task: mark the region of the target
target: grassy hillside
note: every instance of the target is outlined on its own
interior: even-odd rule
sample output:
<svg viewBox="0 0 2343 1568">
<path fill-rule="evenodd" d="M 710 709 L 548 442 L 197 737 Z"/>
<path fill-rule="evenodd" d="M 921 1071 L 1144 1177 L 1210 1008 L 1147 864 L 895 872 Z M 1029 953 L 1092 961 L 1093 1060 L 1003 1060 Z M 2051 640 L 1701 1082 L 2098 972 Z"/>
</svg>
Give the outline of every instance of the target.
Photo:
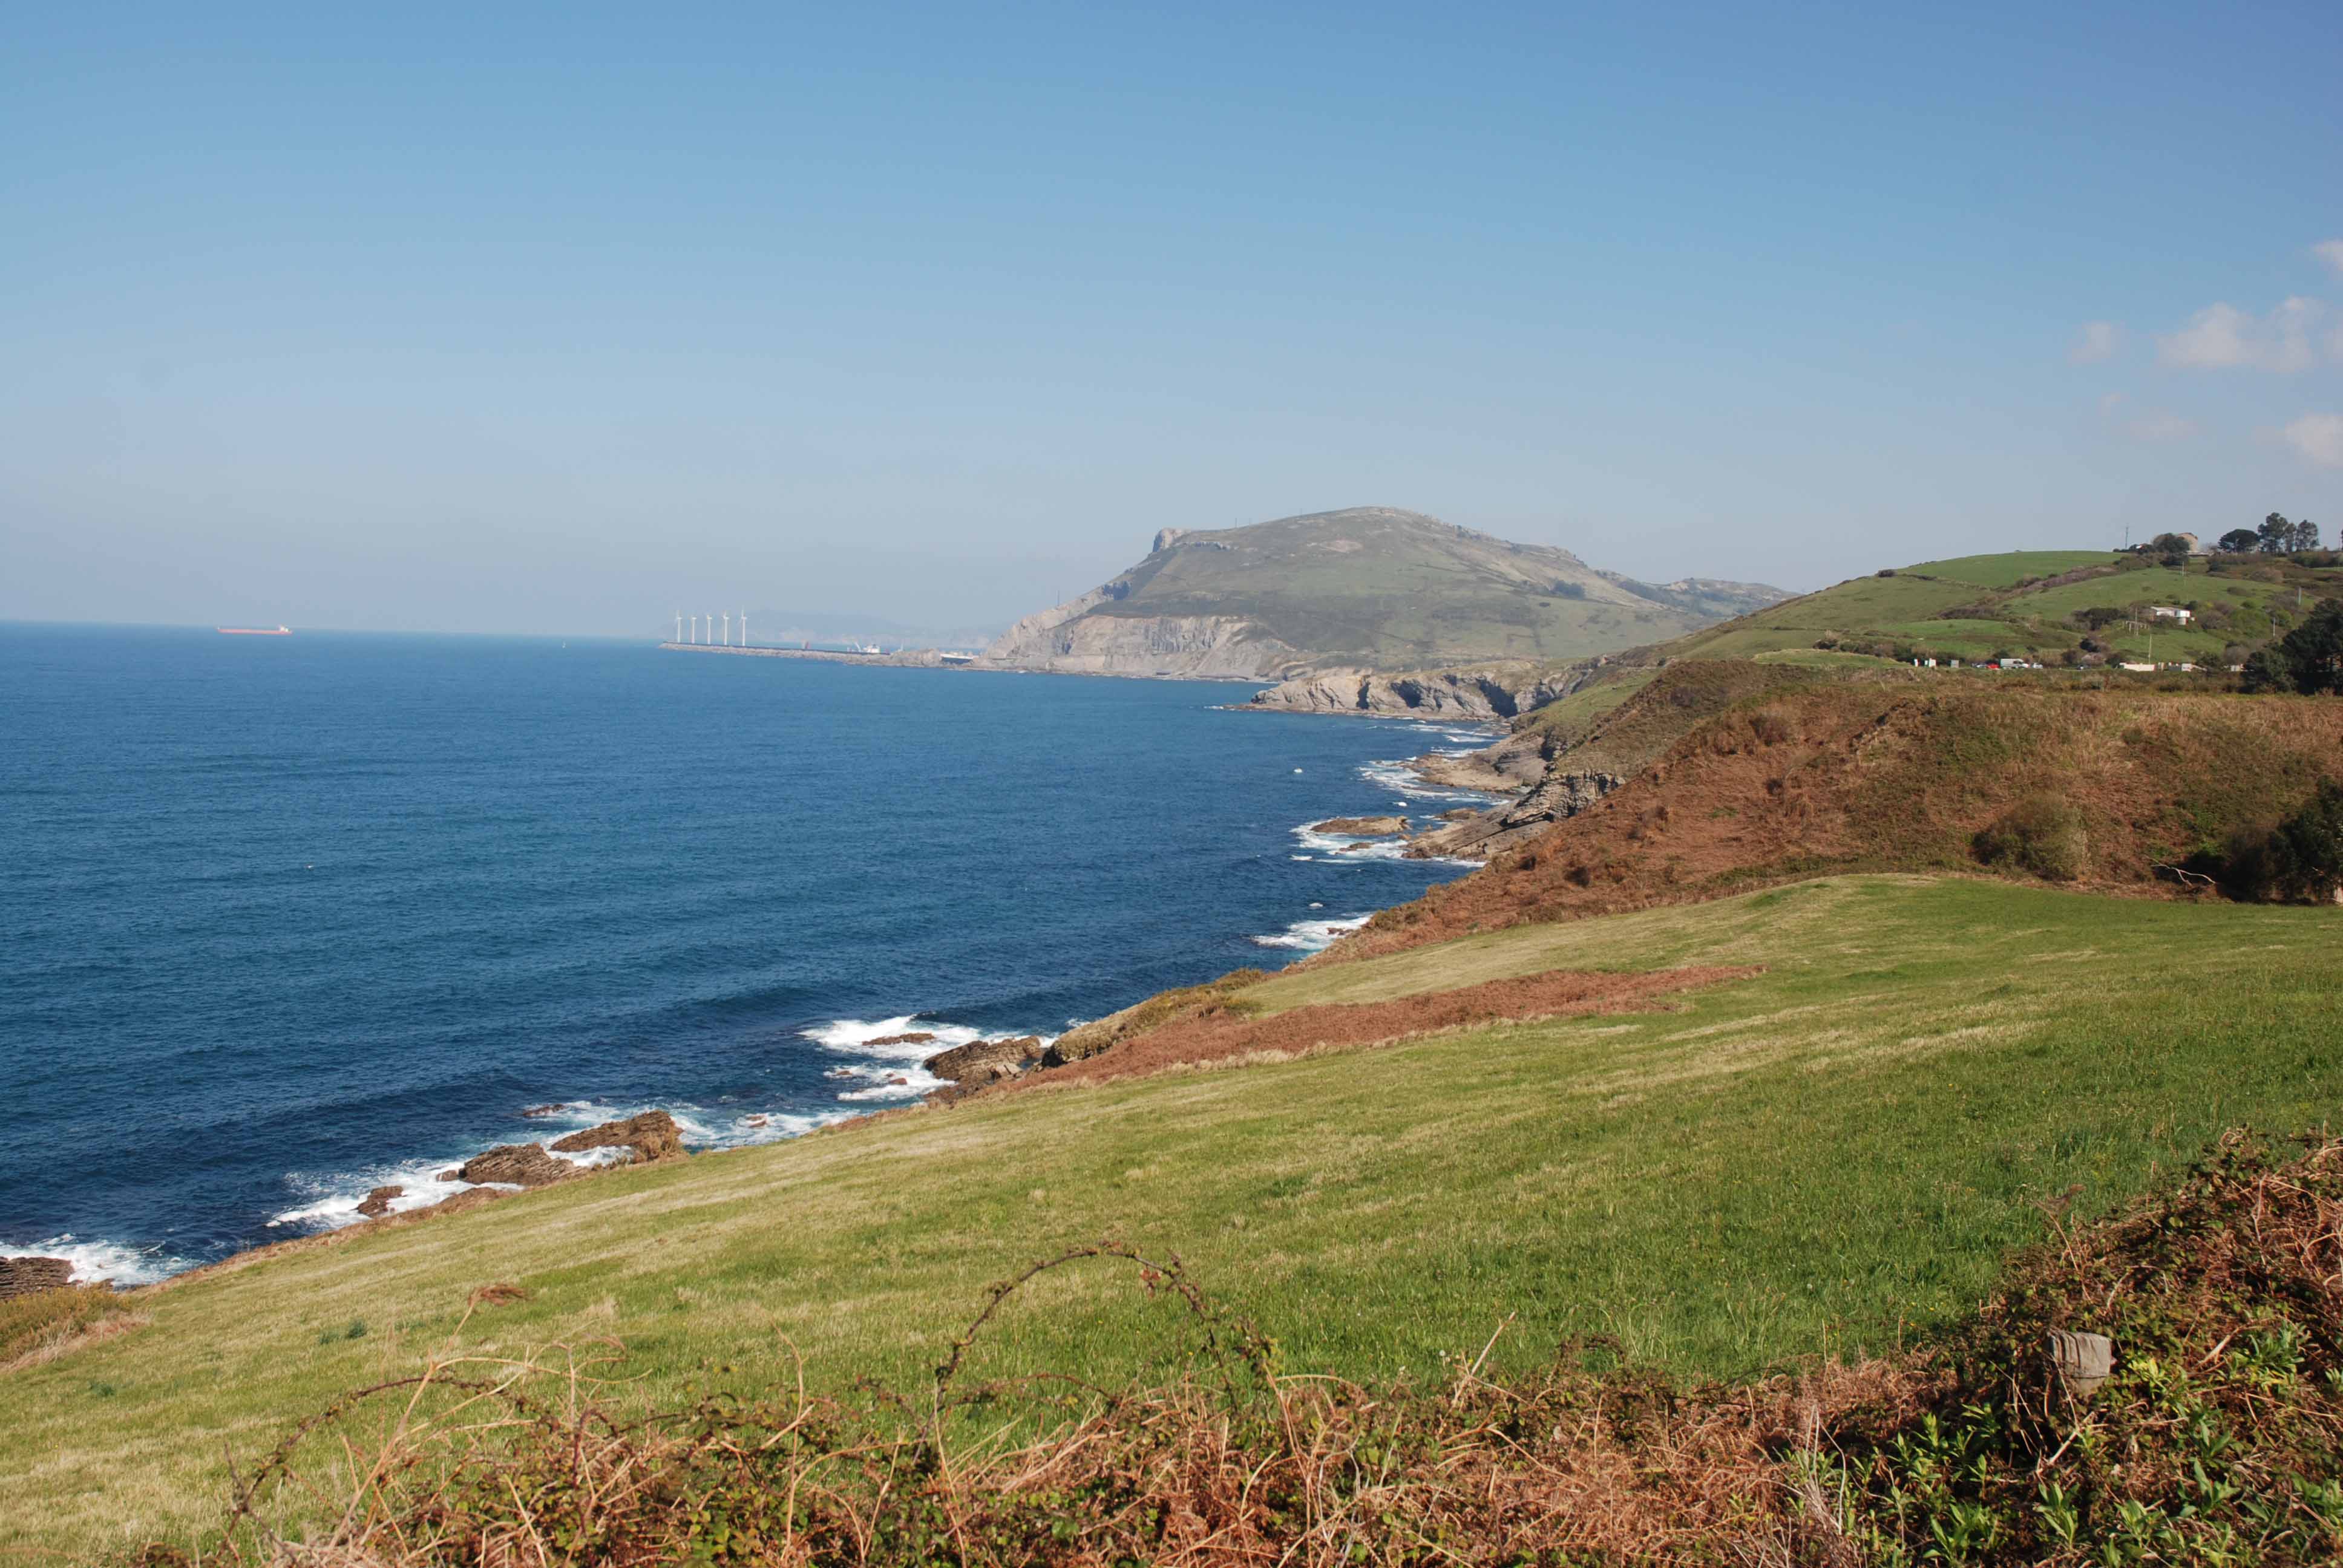
<svg viewBox="0 0 2343 1568">
<path fill-rule="evenodd" d="M 1666 639 L 1783 597 L 1775 589 L 1694 579 L 1654 586 L 1592 568 L 1568 550 L 1512 543 L 1402 509 L 1359 508 L 1220 530 L 1166 531 L 1148 558 L 1085 599 L 1021 623 L 991 648 L 990 657 L 1029 665 L 1080 656 L 1175 662 L 1210 623 L 1225 623 L 1211 636 L 1275 650 L 1278 674 L 1310 667 L 1419 669 L 1485 659 L 1564 659 Z M 1173 629 L 1158 638 L 1139 637 L 1127 623 L 1160 622 Z"/>
<path fill-rule="evenodd" d="M 1896 668 L 1842 675 L 1745 661 L 1684 660 L 1670 665 L 1547 764 L 1552 771 L 1601 770 L 1626 777 L 1624 787 L 1473 875 L 1385 912 L 1312 963 L 1326 964 L 1525 920 L 1551 920 L 1700 899 L 1826 870 L 1976 869 L 1976 835 L 2019 804 L 2048 797 L 2073 814 L 2076 880 L 2133 891 L 2176 890 L 2157 869 L 2221 849 L 2231 832 L 2294 810 L 2324 779 L 2343 779 L 2343 701 L 2140 688 L 2086 689 L 2044 675 L 1976 680 Z"/>
<path fill-rule="evenodd" d="M 0 1543 L 85 1546 L 190 1532 L 218 1516 L 225 1449 L 246 1464 L 327 1398 L 446 1346 L 477 1286 L 509 1281 L 531 1294 L 475 1314 L 463 1339 L 495 1352 L 616 1337 L 642 1381 L 621 1397 L 670 1406 L 693 1390 L 755 1388 L 793 1377 L 785 1335 L 818 1387 L 873 1372 L 913 1391 L 993 1281 L 1023 1261 L 1106 1233 L 1182 1254 L 1200 1279 L 1280 1340 L 1286 1365 L 1376 1377 L 1435 1373 L 1443 1356 L 1473 1355 L 1511 1312 L 1490 1364 L 1534 1367 L 1569 1333 L 1615 1333 L 1632 1353 L 1684 1372 L 1723 1373 L 1917 1333 L 1972 1305 L 2006 1248 L 2039 1231 L 2030 1199 L 2077 1186 L 2094 1212 L 2172 1169 L 2227 1124 L 2303 1127 L 2343 1111 L 2343 991 L 2331 983 L 2341 919 L 2331 910 L 2112 900 L 1980 879 L 1859 877 L 1802 884 L 1704 905 L 1509 930 L 1277 978 L 1247 995 L 1262 1010 L 1406 995 L 1544 970 L 1762 964 L 1758 977 L 1683 994 L 1659 1012 L 1476 1027 L 1387 1047 L 1058 1091 L 1038 1087 L 767 1148 L 622 1172 L 194 1279 L 136 1298 L 146 1326 L 0 1380 Z M 977 1374 L 1050 1367 L 1111 1381 L 1160 1369 L 1177 1315 L 1101 1272 L 1053 1274 L 1011 1306 Z"/>
<path fill-rule="evenodd" d="M 2082 649 L 2087 637 L 2116 660 L 2209 663 L 2288 628 L 2318 598 L 2343 595 L 2343 570 L 2271 557 L 2216 557 L 2169 568 L 2148 558 L 2107 552 L 2038 551 L 1947 558 L 1854 579 L 1687 636 L 1643 657 L 1740 658 L 1832 646 L 1846 652 L 1894 658 L 1956 658 L 1969 661 L 2017 656 L 2052 663 Z M 2198 618 L 2188 629 L 2130 614 L 2151 603 L 2193 608 Z M 2093 610 L 2125 617 L 2096 628 L 2077 617 Z"/>
</svg>

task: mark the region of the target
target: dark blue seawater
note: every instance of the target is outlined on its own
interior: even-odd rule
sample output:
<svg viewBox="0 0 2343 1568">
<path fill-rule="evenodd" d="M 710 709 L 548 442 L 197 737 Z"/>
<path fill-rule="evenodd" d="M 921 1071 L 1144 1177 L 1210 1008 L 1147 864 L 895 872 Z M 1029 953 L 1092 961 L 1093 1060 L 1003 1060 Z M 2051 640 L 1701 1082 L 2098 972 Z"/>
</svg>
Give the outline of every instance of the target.
<svg viewBox="0 0 2343 1568">
<path fill-rule="evenodd" d="M 664 1105 L 703 1146 L 768 1141 L 932 1088 L 915 1063 L 938 1045 L 872 1046 L 885 1033 L 1051 1034 L 1160 990 L 1323 946 L 1326 924 L 1410 898 L 1458 868 L 1349 853 L 1296 829 L 1331 815 L 1456 804 L 1373 763 L 1475 739 L 1422 725 L 1222 711 L 1250 687 L 868 668 L 668 652 L 635 644 L 0 626 L 0 1092 L 12 1133 L 0 1146 L 0 1251 L 61 1251 L 120 1280 L 142 1278 L 348 1218 L 377 1182 L 407 1184 L 408 1204 L 446 1194 L 431 1173 L 483 1148 Z M 552 1101 L 571 1109 L 537 1121 L 519 1111 Z"/>
</svg>

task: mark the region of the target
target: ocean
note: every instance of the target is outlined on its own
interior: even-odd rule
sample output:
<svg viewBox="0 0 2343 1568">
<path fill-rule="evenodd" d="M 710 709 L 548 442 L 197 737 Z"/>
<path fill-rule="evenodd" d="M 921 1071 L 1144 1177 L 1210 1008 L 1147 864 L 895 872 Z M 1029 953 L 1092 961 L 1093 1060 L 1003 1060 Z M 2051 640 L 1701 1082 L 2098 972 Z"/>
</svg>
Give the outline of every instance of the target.
<svg viewBox="0 0 2343 1568">
<path fill-rule="evenodd" d="M 72 1256 L 83 1274 L 141 1282 L 254 1245 L 350 1221 L 371 1187 L 403 1184 L 402 1209 L 448 1195 L 436 1173 L 495 1143 L 538 1140 L 656 1105 L 673 1112 L 695 1149 L 766 1142 L 924 1093 L 919 1059 L 960 1040 L 1061 1030 L 1163 989 L 1316 951 L 1348 924 L 1463 870 L 1307 832 L 1322 818 L 1403 809 L 1421 817 L 1472 799 L 1418 784 L 1396 759 L 1487 738 L 1435 724 L 1228 711 L 1252 687 L 882 668 L 686 653 L 616 641 L 316 634 L 230 638 L 206 630 L 0 626 L 0 1251 Z M 874 1044 L 918 1030 L 936 1044 Z"/>
</svg>

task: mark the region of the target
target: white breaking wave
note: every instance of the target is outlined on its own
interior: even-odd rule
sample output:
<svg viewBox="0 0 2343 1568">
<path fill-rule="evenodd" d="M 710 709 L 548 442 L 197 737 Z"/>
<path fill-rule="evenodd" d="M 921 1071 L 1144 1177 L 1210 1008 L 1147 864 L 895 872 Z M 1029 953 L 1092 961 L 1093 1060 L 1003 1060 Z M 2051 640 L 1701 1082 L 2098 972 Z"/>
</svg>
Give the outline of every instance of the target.
<svg viewBox="0 0 2343 1568">
<path fill-rule="evenodd" d="M 843 1019 L 803 1031 L 803 1036 L 834 1053 L 865 1057 L 867 1060 L 832 1072 L 856 1086 L 840 1091 L 837 1098 L 842 1102 L 861 1104 L 914 1101 L 944 1086 L 946 1082 L 923 1070 L 918 1063 L 944 1050 L 985 1040 L 1019 1038 L 1029 1030 L 988 1032 L 971 1027 L 925 1020 L 914 1013 L 877 1020 Z M 877 1043 L 907 1034 L 924 1034 L 930 1039 Z M 1038 1035 L 1044 1046 L 1056 1037 Z"/>
<path fill-rule="evenodd" d="M 118 1287 L 151 1283 L 192 1266 L 192 1261 L 166 1253 L 160 1247 L 135 1248 L 101 1240 L 83 1241 L 69 1231 L 22 1248 L 0 1246 L 0 1256 L 63 1258 L 73 1265 L 72 1282 L 84 1284 L 106 1282 Z"/>
<path fill-rule="evenodd" d="M 405 1190 L 389 1202 L 387 1213 L 397 1213 L 431 1206 L 478 1184 L 439 1179 L 476 1155 L 504 1143 L 539 1142 L 555 1158 L 588 1170 L 618 1164 L 630 1158 L 624 1148 L 609 1147 L 573 1152 L 551 1150 L 551 1143 L 569 1132 L 662 1109 L 671 1116 L 687 1148 L 699 1154 L 781 1141 L 853 1114 L 845 1111 L 813 1113 L 759 1111 L 749 1107 L 709 1108 L 680 1103 L 616 1105 L 585 1100 L 565 1102 L 557 1110 L 529 1120 L 531 1130 L 445 1158 L 412 1161 L 323 1176 L 287 1175 L 287 1185 L 307 1200 L 270 1217 L 267 1226 L 313 1231 L 337 1229 L 367 1218 L 357 1207 L 377 1187 L 397 1186 Z"/>
<path fill-rule="evenodd" d="M 1362 764 L 1359 770 L 1362 777 L 1371 782 L 1408 797 L 1412 802 L 1430 801 L 1482 802 L 1497 798 L 1486 792 L 1431 785 L 1413 771 L 1405 759 L 1386 759 Z"/>
<path fill-rule="evenodd" d="M 1292 829 L 1293 835 L 1303 848 L 1314 852 L 1310 858 L 1330 862 L 1356 862 L 1369 860 L 1398 860 L 1405 858 L 1406 840 L 1396 838 L 1376 839 L 1319 832 L 1312 825 L 1303 824 Z"/>
<path fill-rule="evenodd" d="M 1312 952 L 1324 950 L 1342 936 L 1363 928 L 1372 915 L 1361 915 L 1327 920 L 1309 920 L 1294 922 L 1278 934 L 1252 936 L 1249 940 L 1257 946 Z"/>
<path fill-rule="evenodd" d="M 475 1185 L 439 1178 L 473 1156 L 505 1142 L 540 1142 L 556 1157 L 586 1169 L 619 1163 L 628 1158 L 624 1149 L 606 1148 L 568 1154 L 549 1146 L 565 1134 L 660 1109 L 671 1115 L 686 1147 L 697 1155 L 781 1141 L 890 1103 L 912 1101 L 945 1085 L 917 1063 L 952 1046 L 1011 1036 L 905 1015 L 878 1020 L 843 1019 L 803 1031 L 803 1038 L 850 1059 L 829 1075 L 838 1081 L 837 1106 L 809 1112 L 757 1109 L 752 1105 L 709 1107 L 691 1103 L 618 1104 L 575 1099 L 528 1121 L 528 1129 L 460 1153 L 319 1176 L 295 1173 L 285 1180 L 300 1201 L 272 1217 L 267 1225 L 312 1231 L 340 1228 L 365 1219 L 357 1208 L 374 1189 L 391 1185 L 405 1189 L 386 1211 L 396 1213 L 434 1205 Z M 158 1277 L 187 1265 L 175 1260 L 138 1277 Z M 889 1036 L 926 1033 L 930 1040 L 876 1044 Z"/>
</svg>

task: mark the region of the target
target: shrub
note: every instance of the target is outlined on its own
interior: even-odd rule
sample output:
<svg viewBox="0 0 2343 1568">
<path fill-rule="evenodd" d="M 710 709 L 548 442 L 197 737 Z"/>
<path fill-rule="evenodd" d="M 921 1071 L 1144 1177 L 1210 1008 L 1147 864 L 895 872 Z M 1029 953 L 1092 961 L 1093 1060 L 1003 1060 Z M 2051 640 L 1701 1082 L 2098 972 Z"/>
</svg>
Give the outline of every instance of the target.
<svg viewBox="0 0 2343 1568">
<path fill-rule="evenodd" d="M 1788 710 L 1778 707 L 1767 707 L 1753 714 L 1750 719 L 1751 732 L 1760 743 L 1769 746 L 1785 744 L 1797 739 L 1797 724 Z"/>
<path fill-rule="evenodd" d="M 1974 850 L 1984 863 L 2022 870 L 2052 880 L 2072 880 L 2081 876 L 2087 866 L 2088 835 L 2080 811 L 2070 803 L 2049 794 L 2039 794 L 2019 802 L 1975 837 Z"/>
<path fill-rule="evenodd" d="M 126 1311 L 121 1298 L 104 1283 L 66 1286 L 28 1293 L 0 1302 L 0 1367 L 53 1351 L 98 1322 Z"/>
<path fill-rule="evenodd" d="M 2343 600 L 2323 599 L 2304 622 L 2284 638 L 2276 652 L 2294 689 L 2308 693 L 2343 691 Z"/>
<path fill-rule="evenodd" d="M 2264 648 L 2254 651 L 2244 660 L 2243 687 L 2247 692 L 2288 692 L 2294 689 L 2293 677 L 2285 661 L 2274 649 Z"/>
<path fill-rule="evenodd" d="M 2242 828 L 2228 839 L 2221 880 L 2233 896 L 2253 900 L 2326 902 L 2334 900 L 2343 884 L 2343 785 L 2326 780 L 2310 799 L 2280 823 Z"/>
</svg>

